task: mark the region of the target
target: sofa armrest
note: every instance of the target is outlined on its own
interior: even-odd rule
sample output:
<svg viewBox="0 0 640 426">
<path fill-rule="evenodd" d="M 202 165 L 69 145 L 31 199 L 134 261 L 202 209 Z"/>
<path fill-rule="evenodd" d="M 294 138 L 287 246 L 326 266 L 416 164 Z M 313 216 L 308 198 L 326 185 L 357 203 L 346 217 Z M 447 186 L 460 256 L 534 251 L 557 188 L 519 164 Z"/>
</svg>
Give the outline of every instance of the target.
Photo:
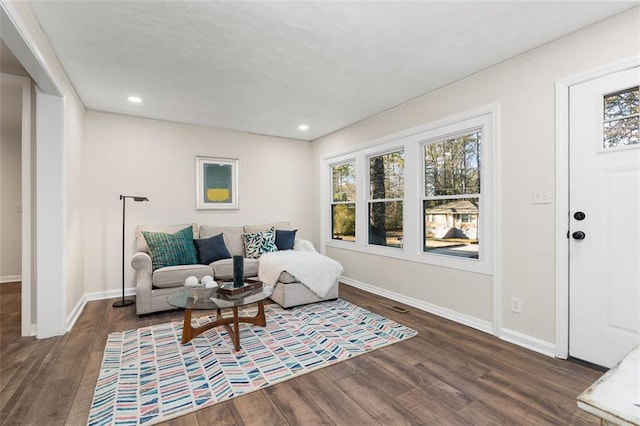
<svg viewBox="0 0 640 426">
<path fill-rule="evenodd" d="M 152 271 L 152 260 L 148 253 L 141 252 L 136 252 L 131 259 L 131 265 L 136 272 L 136 310 L 139 315 L 145 313 L 151 312 Z"/>
<path fill-rule="evenodd" d="M 316 250 L 312 242 L 304 239 L 298 238 L 296 238 L 295 241 L 294 246 L 294 250 L 299 251 L 307 251 L 316 252 Z"/>
</svg>

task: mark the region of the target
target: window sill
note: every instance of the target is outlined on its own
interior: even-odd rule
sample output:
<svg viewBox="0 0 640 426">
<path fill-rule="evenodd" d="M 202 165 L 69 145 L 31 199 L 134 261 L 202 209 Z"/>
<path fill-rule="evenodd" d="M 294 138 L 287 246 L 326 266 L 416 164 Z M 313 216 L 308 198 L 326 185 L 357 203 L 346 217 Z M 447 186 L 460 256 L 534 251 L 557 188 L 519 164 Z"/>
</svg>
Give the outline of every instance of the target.
<svg viewBox="0 0 640 426">
<path fill-rule="evenodd" d="M 368 245 L 364 246 L 353 242 L 331 240 L 324 243 L 325 248 L 339 249 L 353 251 L 365 254 L 380 256 L 439 267 L 459 270 L 486 275 L 493 275 L 490 259 L 474 259 L 427 253 L 417 252 L 411 253 L 405 248 L 398 248 Z"/>
</svg>

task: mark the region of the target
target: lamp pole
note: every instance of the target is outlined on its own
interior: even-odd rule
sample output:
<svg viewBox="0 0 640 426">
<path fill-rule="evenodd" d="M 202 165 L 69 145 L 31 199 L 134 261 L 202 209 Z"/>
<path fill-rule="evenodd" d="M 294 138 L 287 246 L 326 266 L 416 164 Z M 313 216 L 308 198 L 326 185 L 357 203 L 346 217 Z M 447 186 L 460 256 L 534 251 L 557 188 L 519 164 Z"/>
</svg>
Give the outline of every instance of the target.
<svg viewBox="0 0 640 426">
<path fill-rule="evenodd" d="M 125 213 L 126 199 L 128 198 L 132 199 L 137 202 L 150 201 L 147 197 L 138 196 L 120 195 L 120 200 L 122 200 L 122 299 L 113 303 L 112 306 L 115 307 L 122 307 L 131 305 L 135 303 L 134 300 L 125 299 Z"/>
</svg>

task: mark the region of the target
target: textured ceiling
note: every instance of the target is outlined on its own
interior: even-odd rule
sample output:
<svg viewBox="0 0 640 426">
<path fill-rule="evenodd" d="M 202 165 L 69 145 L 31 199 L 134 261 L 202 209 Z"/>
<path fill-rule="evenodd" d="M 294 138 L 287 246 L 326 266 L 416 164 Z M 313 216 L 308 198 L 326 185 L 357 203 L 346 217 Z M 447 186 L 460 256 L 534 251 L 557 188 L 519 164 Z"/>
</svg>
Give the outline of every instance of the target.
<svg viewBox="0 0 640 426">
<path fill-rule="evenodd" d="M 312 140 L 398 105 L 488 67 L 635 6 L 639 2 L 486 2 L 482 1 L 464 2 L 345 2 L 91 1 L 29 1 L 30 7 L 87 108 L 104 111 L 233 129 L 246 132 Z M 141 104 L 130 104 L 125 98 L 134 94 L 144 99 Z M 310 126 L 306 133 L 296 128 L 302 121 Z"/>
</svg>

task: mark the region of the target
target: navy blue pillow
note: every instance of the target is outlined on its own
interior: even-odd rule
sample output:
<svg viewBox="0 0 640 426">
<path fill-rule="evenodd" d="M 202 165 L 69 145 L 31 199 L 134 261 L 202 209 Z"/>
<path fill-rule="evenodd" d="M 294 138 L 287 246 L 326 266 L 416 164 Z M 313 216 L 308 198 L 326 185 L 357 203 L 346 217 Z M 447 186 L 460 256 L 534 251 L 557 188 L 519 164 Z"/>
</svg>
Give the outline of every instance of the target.
<svg viewBox="0 0 640 426">
<path fill-rule="evenodd" d="M 295 237 L 297 230 L 276 230 L 275 244 L 279 250 L 293 250 L 295 242 Z"/>
<path fill-rule="evenodd" d="M 231 258 L 231 256 L 224 242 L 223 235 L 222 233 L 212 237 L 193 240 L 196 247 L 199 261 L 202 264 L 209 264 L 217 260 Z"/>
</svg>

